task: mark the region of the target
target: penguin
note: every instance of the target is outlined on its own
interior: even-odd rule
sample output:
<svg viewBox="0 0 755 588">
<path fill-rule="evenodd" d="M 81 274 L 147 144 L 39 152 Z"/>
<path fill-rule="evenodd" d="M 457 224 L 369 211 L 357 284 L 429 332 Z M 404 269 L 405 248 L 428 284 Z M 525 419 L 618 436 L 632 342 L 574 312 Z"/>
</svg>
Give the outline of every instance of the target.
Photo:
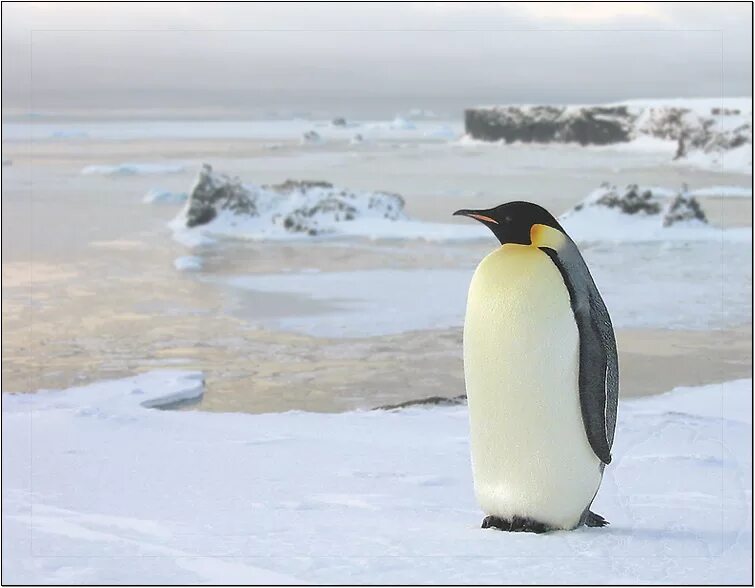
<svg viewBox="0 0 755 588">
<path fill-rule="evenodd" d="M 470 424 L 470 439 L 475 496 L 485 514 L 482 528 L 540 533 L 557 530 L 572 530 L 582 526 L 601 527 L 609 523 L 590 509 L 611 456 L 617 415 L 619 374 L 615 336 L 608 310 L 577 247 L 559 223 L 543 206 L 517 200 L 486 210 L 459 210 L 454 213 L 483 223 L 502 244 L 480 262 L 469 286 L 463 336 L 463 355 Z"/>
</svg>

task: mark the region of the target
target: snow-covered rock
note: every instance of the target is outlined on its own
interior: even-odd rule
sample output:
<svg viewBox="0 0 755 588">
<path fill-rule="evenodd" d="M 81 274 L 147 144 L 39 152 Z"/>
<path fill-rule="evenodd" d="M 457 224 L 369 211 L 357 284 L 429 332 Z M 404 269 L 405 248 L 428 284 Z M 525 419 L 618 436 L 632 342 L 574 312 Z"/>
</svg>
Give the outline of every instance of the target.
<svg viewBox="0 0 755 588">
<path fill-rule="evenodd" d="M 707 219 L 700 205 L 694 196 L 689 195 L 686 191 L 682 191 L 671 199 L 664 210 L 662 223 L 664 227 L 669 227 L 677 223 L 686 223 L 699 221 L 707 224 Z"/>
<path fill-rule="evenodd" d="M 554 106 L 501 106 L 499 107 L 473 108 L 465 110 L 465 121 L 466 133 L 475 139 L 490 141 L 550 143 L 572 143 L 601 145 L 626 141 L 630 139 L 634 117 L 625 106 L 566 107 Z"/>
<path fill-rule="evenodd" d="M 574 207 L 572 213 L 576 213 L 590 207 L 601 207 L 614 210 L 623 215 L 638 215 L 647 217 L 660 216 L 662 226 L 668 227 L 676 223 L 683 222 L 697 221 L 707 225 L 707 220 L 703 211 L 694 196 L 690 195 L 686 186 L 680 191 L 675 193 L 667 189 L 655 187 L 649 187 L 641 188 L 635 184 L 628 185 L 625 189 L 620 190 L 615 186 L 605 183 L 601 187 L 590 194 L 585 200 Z M 567 218 L 568 213 L 561 218 Z"/>
<path fill-rule="evenodd" d="M 624 104 L 584 106 L 497 106 L 470 108 L 465 111 L 466 133 L 473 139 L 488 141 L 551 143 L 578 143 L 582 145 L 602 145 L 642 141 L 651 138 L 676 144 L 674 159 L 692 165 L 728 171 L 749 172 L 752 167 L 752 110 L 712 106 L 710 102 L 690 100 L 686 102 L 652 103 L 628 102 Z M 728 161 L 721 161 L 727 154 L 732 154 Z"/>
<path fill-rule="evenodd" d="M 204 228 L 212 232 L 249 238 L 270 236 L 274 233 L 295 234 L 313 236 L 338 232 L 341 224 L 364 219 L 387 222 L 405 219 L 403 198 L 399 195 L 385 192 L 359 192 L 338 188 L 327 182 L 289 180 L 278 185 L 258 186 L 244 184 L 237 178 L 214 172 L 206 163 L 201 169 L 186 206 L 172 224 L 174 229 Z"/>
<path fill-rule="evenodd" d="M 310 130 L 303 133 L 300 141 L 302 145 L 315 145 L 323 143 L 324 140 L 320 134 L 313 130 Z"/>
</svg>

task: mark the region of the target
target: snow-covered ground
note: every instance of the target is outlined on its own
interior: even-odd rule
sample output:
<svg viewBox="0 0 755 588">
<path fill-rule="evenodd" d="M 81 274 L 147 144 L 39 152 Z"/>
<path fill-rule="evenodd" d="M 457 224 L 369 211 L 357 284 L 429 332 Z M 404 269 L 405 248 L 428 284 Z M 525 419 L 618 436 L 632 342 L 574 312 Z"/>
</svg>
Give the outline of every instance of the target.
<svg viewBox="0 0 755 588">
<path fill-rule="evenodd" d="M 151 410 L 145 407 L 195 398 L 201 394 L 201 373 L 160 371 L 63 391 L 3 396 L 3 581 L 9 583 L 533 583 L 750 583 L 752 568 L 751 488 L 752 380 L 742 380 L 698 388 L 679 389 L 659 397 L 621 402 L 614 454 L 593 507 L 612 523 L 609 527 L 539 535 L 506 533 L 478 528 L 483 515 L 474 501 L 469 461 L 467 416 L 465 406 L 387 412 L 231 414 Z"/>
</svg>

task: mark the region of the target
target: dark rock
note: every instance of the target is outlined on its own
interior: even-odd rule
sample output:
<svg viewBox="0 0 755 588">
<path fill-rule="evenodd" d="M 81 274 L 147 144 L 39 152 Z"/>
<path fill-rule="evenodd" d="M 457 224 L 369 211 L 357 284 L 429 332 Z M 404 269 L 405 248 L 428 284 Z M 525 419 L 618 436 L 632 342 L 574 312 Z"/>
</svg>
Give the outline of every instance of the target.
<svg viewBox="0 0 755 588">
<path fill-rule="evenodd" d="M 302 233 L 313 236 L 334 231 L 334 223 L 353 221 L 363 216 L 392 220 L 404 218 L 404 200 L 400 195 L 386 192 L 355 192 L 335 187 L 330 182 L 303 180 L 287 180 L 280 184 L 260 186 L 244 186 L 239 179 L 215 172 L 204 163 L 182 214 L 186 228 L 197 227 L 211 222 L 224 210 L 240 217 L 262 217 L 260 221 L 280 226 L 288 232 Z"/>
<path fill-rule="evenodd" d="M 465 114 L 466 133 L 476 139 L 491 141 L 503 140 L 508 143 L 519 141 L 529 143 L 578 143 L 582 145 L 594 144 L 601 145 L 629 141 L 634 117 L 625 106 L 609 107 L 592 107 L 576 108 L 549 106 L 540 106 L 528 107 L 509 106 L 505 107 L 481 108 L 466 109 Z"/>
<path fill-rule="evenodd" d="M 301 180 L 299 181 L 289 179 L 280 184 L 268 185 L 262 187 L 281 193 L 286 194 L 296 191 L 303 192 L 312 188 L 319 188 L 332 189 L 333 185 L 330 183 L 322 181 L 317 181 Z"/>
<path fill-rule="evenodd" d="M 693 197 L 688 195 L 685 190 L 673 198 L 664 212 L 663 223 L 663 227 L 669 227 L 676 223 L 696 220 L 707 224 L 707 219 L 698 201 Z"/>
<path fill-rule="evenodd" d="M 650 215 L 660 213 L 661 209 L 661 204 L 653 194 L 651 190 L 640 190 L 637 184 L 628 185 L 623 194 L 619 193 L 615 187 L 609 187 L 605 184 L 601 187 L 608 188 L 607 192 L 595 200 L 593 204 L 613 209 L 617 209 L 621 212 L 627 214 L 635 214 L 642 213 Z"/>
<path fill-rule="evenodd" d="M 321 137 L 315 130 L 311 130 L 306 132 L 302 135 L 302 143 L 307 144 L 317 144 L 323 141 Z"/>
<path fill-rule="evenodd" d="M 332 119 L 331 123 L 333 126 L 340 127 L 345 127 L 347 126 L 347 122 L 345 118 L 341 117 L 337 117 L 333 119 Z"/>
<path fill-rule="evenodd" d="M 395 410 L 419 406 L 423 406 L 427 407 L 432 406 L 448 406 L 466 404 L 467 398 L 466 394 L 462 394 L 454 397 L 446 397 L 434 396 L 421 399 L 406 401 L 401 403 L 389 405 L 385 405 L 377 407 L 372 410 Z"/>
<path fill-rule="evenodd" d="M 220 210 L 228 209 L 237 214 L 247 214 L 255 217 L 258 213 L 255 201 L 247 189 L 243 186 L 238 178 L 214 173 L 210 165 L 203 163 L 196 182 L 189 196 L 186 212 L 186 226 L 190 228 L 206 224 L 214 219 Z"/>
</svg>

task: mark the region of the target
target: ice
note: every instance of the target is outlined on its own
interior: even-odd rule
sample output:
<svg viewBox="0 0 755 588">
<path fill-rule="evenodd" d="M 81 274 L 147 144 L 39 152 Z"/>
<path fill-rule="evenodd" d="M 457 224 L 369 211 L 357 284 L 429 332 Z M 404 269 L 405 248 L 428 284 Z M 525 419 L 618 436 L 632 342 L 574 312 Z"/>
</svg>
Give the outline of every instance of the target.
<svg viewBox="0 0 755 588">
<path fill-rule="evenodd" d="M 582 251 L 608 308 L 615 328 L 661 328 L 706 329 L 739 325 L 751 319 L 751 252 L 736 242 L 714 245 L 702 240 L 694 243 L 678 242 L 636 243 L 618 246 L 606 244 L 584 246 Z M 289 293 L 328 304 L 326 309 L 313 313 L 293 311 L 285 317 L 259 319 L 262 326 L 322 337 L 356 337 L 386 335 L 418 330 L 462 327 L 465 309 L 467 289 L 478 259 L 470 257 L 466 268 L 405 270 L 389 269 L 338 272 L 267 274 L 205 278 L 215 283 L 230 287 L 252 301 L 255 292 Z"/>
<path fill-rule="evenodd" d="M 752 241 L 752 229 L 748 227 L 722 229 L 695 218 L 674 223 L 669 226 L 664 224 L 668 217 L 667 211 L 670 201 L 681 191 L 663 187 L 629 186 L 622 188 L 604 185 L 590 193 L 582 202 L 559 217 L 559 221 L 570 236 L 577 242 L 600 242 L 687 241 Z M 683 191 L 685 197 L 714 194 L 723 187 L 716 187 L 695 192 Z M 657 206 L 657 212 L 651 213 L 640 210 L 632 213 L 631 203 Z M 610 197 L 614 204 L 606 204 L 602 201 Z M 624 211 L 624 203 L 628 207 L 628 211 Z"/>
<path fill-rule="evenodd" d="M 203 266 L 203 261 L 201 257 L 195 256 L 184 256 L 174 259 L 174 267 L 179 271 L 189 272 L 200 271 Z"/>
<path fill-rule="evenodd" d="M 142 175 L 177 174 L 186 171 L 186 165 L 175 163 L 166 164 L 150 163 L 124 163 L 115 165 L 90 165 L 82 169 L 81 174 L 86 175 L 125 176 Z"/>
<path fill-rule="evenodd" d="M 752 379 L 694 388 L 680 388 L 662 396 L 621 402 L 612 462 L 592 508 L 612 522 L 609 527 L 537 535 L 479 529 L 483 515 L 474 500 L 469 459 L 467 414 L 464 406 L 324 414 L 294 412 L 258 415 L 160 411 L 144 409 L 144 400 L 162 403 L 201 394 L 201 374 L 190 372 L 153 372 L 64 391 L 3 395 L 3 580 L 7 583 L 209 583 L 280 584 L 303 583 L 550 583 L 751 584 Z"/>
<path fill-rule="evenodd" d="M 186 201 L 188 197 L 187 192 L 174 192 L 157 188 L 151 188 L 145 195 L 142 200 L 144 203 L 159 204 L 171 204 L 182 203 Z"/>
<path fill-rule="evenodd" d="M 698 197 L 727 198 L 752 198 L 752 189 L 738 186 L 710 186 L 689 191 L 690 195 Z"/>
<path fill-rule="evenodd" d="M 2 123 L 3 141 L 28 141 L 30 137 L 35 141 L 46 141 L 59 140 L 52 136 L 56 133 L 68 134 L 82 133 L 92 140 L 115 141 L 145 139 L 239 139 L 267 141 L 299 141 L 304 133 L 314 128 L 326 140 L 344 140 L 353 134 L 354 126 L 359 126 L 360 133 L 373 135 L 386 140 L 401 138 L 410 140 L 423 138 L 423 132 L 436 128 L 442 123 L 455 130 L 460 136 L 464 124 L 458 120 L 412 120 L 408 117 L 399 116 L 391 120 L 349 120 L 347 127 L 332 126 L 330 119 L 240 120 L 235 121 L 203 120 L 182 120 L 164 121 L 142 120 L 90 122 L 82 122 L 74 124 L 37 122 L 32 124 L 13 122 Z"/>
<path fill-rule="evenodd" d="M 57 130 L 52 132 L 50 136 L 55 139 L 85 139 L 89 137 L 85 131 L 73 128 L 75 129 Z"/>
</svg>

